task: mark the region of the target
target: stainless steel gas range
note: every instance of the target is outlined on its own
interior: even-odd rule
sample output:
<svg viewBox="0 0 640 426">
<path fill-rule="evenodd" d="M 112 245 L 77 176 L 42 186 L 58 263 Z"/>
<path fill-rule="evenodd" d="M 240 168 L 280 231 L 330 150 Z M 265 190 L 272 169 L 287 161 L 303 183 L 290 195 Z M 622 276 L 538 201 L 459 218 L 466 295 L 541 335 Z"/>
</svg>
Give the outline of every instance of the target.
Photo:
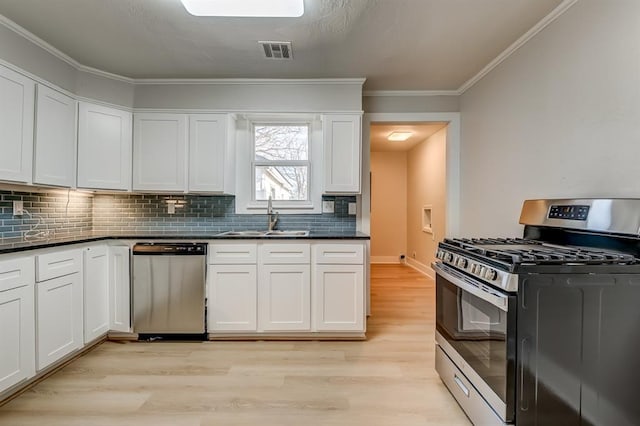
<svg viewBox="0 0 640 426">
<path fill-rule="evenodd" d="M 473 423 L 477 425 L 635 425 L 640 424 L 640 407 L 635 398 L 640 379 L 640 199 L 564 199 L 560 200 L 529 200 L 524 203 L 519 223 L 525 225 L 523 238 L 447 239 L 440 243 L 434 268 L 436 272 L 436 368 L 441 378 Z"/>
</svg>

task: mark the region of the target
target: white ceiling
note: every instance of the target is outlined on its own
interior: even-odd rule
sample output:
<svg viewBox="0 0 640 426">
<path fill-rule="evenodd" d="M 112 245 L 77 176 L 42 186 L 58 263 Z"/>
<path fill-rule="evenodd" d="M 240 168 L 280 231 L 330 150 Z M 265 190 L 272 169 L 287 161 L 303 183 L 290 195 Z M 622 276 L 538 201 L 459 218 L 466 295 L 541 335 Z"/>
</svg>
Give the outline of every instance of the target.
<svg viewBox="0 0 640 426">
<path fill-rule="evenodd" d="M 384 124 L 378 123 L 372 123 L 370 127 L 370 150 L 373 152 L 398 151 L 408 151 L 421 142 L 425 140 L 447 125 L 447 123 L 443 122 L 411 123 L 389 123 L 385 122 Z M 389 141 L 386 137 L 393 132 L 410 132 L 414 134 L 405 141 Z"/>
<path fill-rule="evenodd" d="M 305 0 L 305 14 L 300 18 L 233 18 L 195 17 L 188 14 L 178 0 L 0 0 L 0 13 L 83 65 L 130 78 L 329 78 L 366 77 L 365 90 L 456 90 L 480 71 L 503 51 L 557 7 L 562 0 Z M 258 40 L 292 41 L 294 58 L 291 62 L 262 59 Z"/>
</svg>

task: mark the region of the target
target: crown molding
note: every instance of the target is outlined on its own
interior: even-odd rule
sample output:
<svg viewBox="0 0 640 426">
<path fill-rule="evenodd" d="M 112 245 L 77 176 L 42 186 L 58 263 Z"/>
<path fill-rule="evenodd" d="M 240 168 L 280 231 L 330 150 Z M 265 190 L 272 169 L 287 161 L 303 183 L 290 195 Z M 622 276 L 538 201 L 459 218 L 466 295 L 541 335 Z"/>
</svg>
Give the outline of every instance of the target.
<svg viewBox="0 0 640 426">
<path fill-rule="evenodd" d="M 135 79 L 108 72 L 84 65 L 24 28 L 0 14 L 0 24 L 11 30 L 79 71 L 130 84 L 138 85 L 209 84 L 231 85 L 236 84 L 343 84 L 364 84 L 367 78 L 319 79 L 248 79 L 244 78 L 214 79 L 173 79 L 169 78 L 153 79 Z M 455 90 L 396 90 L 364 91 L 362 96 L 459 96 L 464 93 L 536 35 L 559 17 L 579 0 L 565 0 L 557 7 L 495 58 L 480 71 Z"/>
<path fill-rule="evenodd" d="M 276 79 L 254 78 L 219 78 L 197 79 L 163 78 L 161 79 L 134 79 L 133 82 L 137 85 L 174 85 L 178 84 L 183 85 L 265 85 L 269 84 L 280 85 L 298 85 L 302 84 L 319 85 L 358 85 L 362 86 L 367 78 L 337 78 L 315 79 Z"/>
<path fill-rule="evenodd" d="M 579 0 L 564 0 L 551 12 L 508 47 L 479 72 L 460 86 L 457 91 L 461 95 L 463 94 L 504 61 L 513 54 L 521 47 L 541 31 L 553 22 Z"/>
<path fill-rule="evenodd" d="M 368 97 L 396 97 L 400 96 L 415 97 L 442 96 L 456 96 L 460 95 L 459 90 L 371 90 L 369 91 L 363 91 L 363 96 Z"/>
</svg>

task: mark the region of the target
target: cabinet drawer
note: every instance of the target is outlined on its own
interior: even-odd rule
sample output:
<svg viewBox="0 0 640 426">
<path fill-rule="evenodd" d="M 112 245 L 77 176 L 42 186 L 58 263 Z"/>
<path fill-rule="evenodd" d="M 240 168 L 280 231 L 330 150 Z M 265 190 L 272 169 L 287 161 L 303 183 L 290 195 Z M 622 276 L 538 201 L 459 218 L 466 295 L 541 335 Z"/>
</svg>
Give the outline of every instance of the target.
<svg viewBox="0 0 640 426">
<path fill-rule="evenodd" d="M 209 244 L 209 264 L 255 264 L 257 261 L 257 244 L 248 244 Z"/>
<path fill-rule="evenodd" d="M 80 272 L 82 260 L 82 252 L 79 250 L 71 250 L 45 254 L 37 256 L 36 267 L 36 280 L 40 282 L 54 278 L 64 276 L 76 272 Z"/>
<path fill-rule="evenodd" d="M 261 264 L 306 264 L 310 263 L 310 244 L 271 243 L 273 244 L 263 244 L 260 249 Z"/>
<path fill-rule="evenodd" d="M 0 262 L 0 292 L 33 284 L 35 280 L 34 271 L 34 259 L 30 257 L 28 258 L 14 259 L 12 260 Z"/>
<path fill-rule="evenodd" d="M 314 249 L 315 254 L 314 257 L 315 263 L 322 264 L 364 264 L 364 247 L 360 244 L 317 244 Z"/>
</svg>

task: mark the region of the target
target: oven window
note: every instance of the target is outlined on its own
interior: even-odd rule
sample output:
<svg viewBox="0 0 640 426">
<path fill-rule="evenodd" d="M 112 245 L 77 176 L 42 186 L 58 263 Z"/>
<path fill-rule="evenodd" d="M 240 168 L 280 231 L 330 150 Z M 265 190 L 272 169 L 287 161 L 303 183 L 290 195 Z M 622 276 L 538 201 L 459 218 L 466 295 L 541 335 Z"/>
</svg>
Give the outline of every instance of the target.
<svg viewBox="0 0 640 426">
<path fill-rule="evenodd" d="M 507 313 L 488 302 L 460 288 L 438 275 L 436 282 L 436 327 L 439 332 L 458 353 L 475 371 L 498 396 L 506 404 L 507 380 Z"/>
</svg>

